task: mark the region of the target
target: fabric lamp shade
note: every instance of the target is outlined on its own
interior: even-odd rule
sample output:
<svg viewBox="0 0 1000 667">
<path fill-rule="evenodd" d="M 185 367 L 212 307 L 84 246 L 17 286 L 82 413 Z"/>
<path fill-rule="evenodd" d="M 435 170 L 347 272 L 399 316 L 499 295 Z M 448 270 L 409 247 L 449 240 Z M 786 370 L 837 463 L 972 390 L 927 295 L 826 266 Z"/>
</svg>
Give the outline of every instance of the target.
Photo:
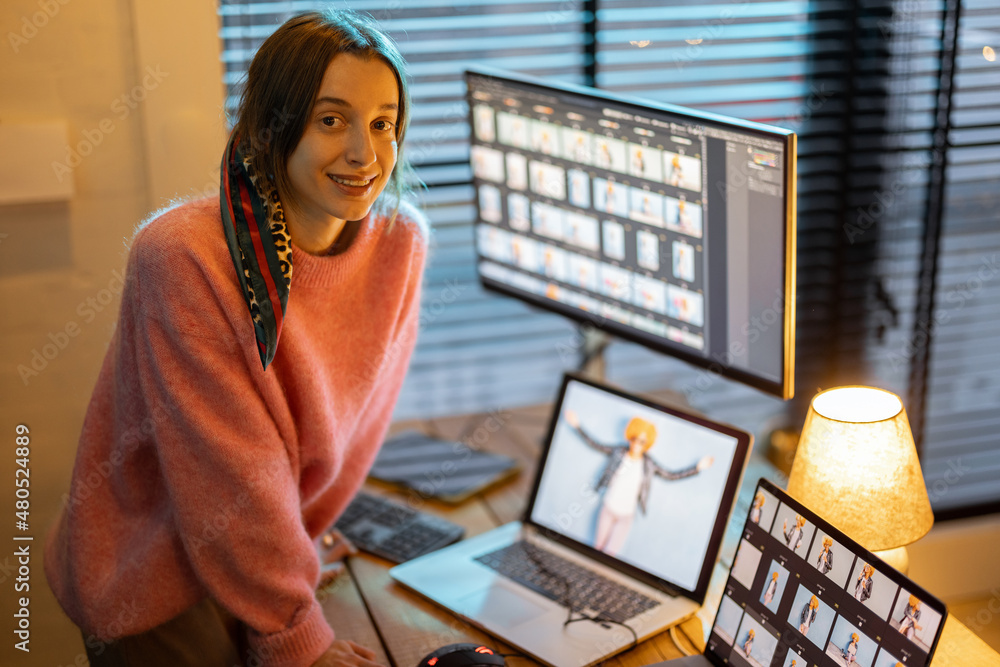
<svg viewBox="0 0 1000 667">
<path fill-rule="evenodd" d="M 900 399 L 892 392 L 870 387 L 840 387 L 822 392 L 813 398 L 803 427 L 788 483 L 788 492 L 871 551 L 892 549 L 910 544 L 925 535 L 933 525 L 933 516 L 907 416 Z"/>
</svg>

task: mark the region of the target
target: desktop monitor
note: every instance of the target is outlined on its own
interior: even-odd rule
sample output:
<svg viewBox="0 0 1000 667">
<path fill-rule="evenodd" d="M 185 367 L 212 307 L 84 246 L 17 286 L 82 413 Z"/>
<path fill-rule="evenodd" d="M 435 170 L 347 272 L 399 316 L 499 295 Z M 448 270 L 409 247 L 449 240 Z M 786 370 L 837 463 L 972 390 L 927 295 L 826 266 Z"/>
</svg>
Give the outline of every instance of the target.
<svg viewBox="0 0 1000 667">
<path fill-rule="evenodd" d="M 500 71 L 466 70 L 470 128 L 470 154 L 478 213 L 475 228 L 478 274 L 484 287 L 515 297 L 787 399 L 794 393 L 796 135 L 788 130 L 681 107 L 634 99 L 588 88 L 548 82 Z"/>
</svg>

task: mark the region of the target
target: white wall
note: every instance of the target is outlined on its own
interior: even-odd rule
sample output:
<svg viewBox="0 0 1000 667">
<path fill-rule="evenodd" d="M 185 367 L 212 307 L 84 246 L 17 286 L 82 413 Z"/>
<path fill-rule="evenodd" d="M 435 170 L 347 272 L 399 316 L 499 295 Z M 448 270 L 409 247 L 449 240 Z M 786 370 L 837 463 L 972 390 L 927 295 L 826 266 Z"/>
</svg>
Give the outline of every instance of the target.
<svg viewBox="0 0 1000 667">
<path fill-rule="evenodd" d="M 4 0 L 0 27 L 0 125 L 65 119 L 69 134 L 62 167 L 52 169 L 73 180 L 74 194 L 65 201 L 0 205 L 0 442 L 7 442 L 0 463 L 0 508 L 13 508 L 14 427 L 22 422 L 32 429 L 30 534 L 35 536 L 31 576 L 32 650 L 29 656 L 14 651 L 9 640 L 0 649 L 0 663 L 38 665 L 73 664 L 83 647 L 77 631 L 61 614 L 45 584 L 41 560 L 42 538 L 67 488 L 83 415 L 118 312 L 118 273 L 124 268 L 126 243 L 138 221 L 173 195 L 217 190 L 218 163 L 224 146 L 223 97 L 216 3 L 197 0 Z M 14 607 L 11 557 L 0 556 L 0 614 L 9 619 Z M 16 161 L 26 156 L 0 153 L 3 161 Z M 38 372 L 22 376 L 18 366 Z"/>
</svg>

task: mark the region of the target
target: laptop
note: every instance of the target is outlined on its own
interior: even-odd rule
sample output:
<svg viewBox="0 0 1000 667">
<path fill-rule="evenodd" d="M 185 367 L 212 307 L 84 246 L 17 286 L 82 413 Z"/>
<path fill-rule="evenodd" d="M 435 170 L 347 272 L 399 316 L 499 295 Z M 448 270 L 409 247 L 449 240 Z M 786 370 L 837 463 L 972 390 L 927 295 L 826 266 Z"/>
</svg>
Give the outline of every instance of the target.
<svg viewBox="0 0 1000 667">
<path fill-rule="evenodd" d="M 899 667 L 927 667 L 941 636 L 946 610 L 944 604 L 763 478 L 758 484 L 738 549 L 706 647 L 702 655 L 666 661 L 650 667 L 706 667 L 726 665 L 762 667 Z"/>
<path fill-rule="evenodd" d="M 575 375 L 564 375 L 525 518 L 390 569 L 390 577 L 546 664 L 561 667 L 583 667 L 594 664 L 692 616 L 702 603 L 752 442 L 750 433 L 647 400 Z"/>
</svg>

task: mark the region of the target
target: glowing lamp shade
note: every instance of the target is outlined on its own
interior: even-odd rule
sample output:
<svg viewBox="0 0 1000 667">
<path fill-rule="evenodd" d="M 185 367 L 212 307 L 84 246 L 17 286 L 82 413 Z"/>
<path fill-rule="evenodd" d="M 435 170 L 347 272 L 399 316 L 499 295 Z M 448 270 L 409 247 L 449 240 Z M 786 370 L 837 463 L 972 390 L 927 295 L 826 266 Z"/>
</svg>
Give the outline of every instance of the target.
<svg viewBox="0 0 1000 667">
<path fill-rule="evenodd" d="M 894 549 L 912 543 L 926 534 L 933 524 L 933 516 L 910 428 L 902 402 L 895 394 L 877 388 L 853 386 L 831 389 L 820 393 L 813 398 L 805 421 L 788 483 L 788 492 L 871 551 Z"/>
</svg>

